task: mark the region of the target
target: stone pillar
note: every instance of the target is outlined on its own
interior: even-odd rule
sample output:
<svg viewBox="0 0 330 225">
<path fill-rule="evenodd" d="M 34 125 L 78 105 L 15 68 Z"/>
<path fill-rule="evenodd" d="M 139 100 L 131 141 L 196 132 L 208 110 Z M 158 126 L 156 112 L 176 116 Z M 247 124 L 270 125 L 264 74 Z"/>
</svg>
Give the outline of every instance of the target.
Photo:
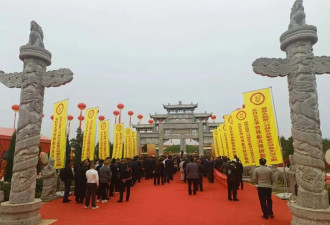
<svg viewBox="0 0 330 225">
<path fill-rule="evenodd" d="M 201 120 L 199 123 L 198 135 L 199 137 L 199 156 L 202 156 L 204 153 L 204 136 L 203 123 Z"/>
<path fill-rule="evenodd" d="M 141 144 L 141 139 L 140 130 L 137 130 L 137 146 L 138 150 L 137 148 L 138 152 L 138 156 L 140 154 Z"/>
<path fill-rule="evenodd" d="M 163 155 L 164 153 L 164 134 L 163 123 L 159 123 L 159 155 Z"/>
<path fill-rule="evenodd" d="M 185 138 L 181 138 L 180 141 L 180 151 L 183 151 L 185 155 L 186 153 L 187 155 L 186 144 L 186 139 Z"/>
</svg>

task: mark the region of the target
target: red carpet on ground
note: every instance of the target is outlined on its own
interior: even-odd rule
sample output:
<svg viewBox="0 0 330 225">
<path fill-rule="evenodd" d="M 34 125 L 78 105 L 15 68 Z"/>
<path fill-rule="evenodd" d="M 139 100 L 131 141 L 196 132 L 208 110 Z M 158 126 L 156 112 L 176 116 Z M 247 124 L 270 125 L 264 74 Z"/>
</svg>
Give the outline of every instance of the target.
<svg viewBox="0 0 330 225">
<path fill-rule="evenodd" d="M 96 225 L 117 224 L 124 225 L 128 224 L 133 225 L 162 225 L 166 224 L 187 225 L 206 225 L 215 224 L 238 225 L 242 224 L 251 225 L 290 225 L 291 217 L 286 201 L 273 196 L 273 209 L 275 218 L 266 220 L 261 218 L 261 210 L 255 187 L 244 182 L 244 190 L 238 190 L 238 202 L 227 201 L 227 189 L 217 181 L 212 184 L 208 183 L 206 178 L 204 178 L 204 192 L 198 192 L 196 196 L 192 195 L 188 196 L 187 185 L 181 181 L 177 173 L 173 181 L 169 184 L 158 186 L 153 186 L 153 180 L 143 180 L 131 189 L 131 196 L 129 202 L 117 203 L 119 196 L 119 192 L 106 203 L 96 203 L 100 207 L 95 210 L 90 209 L 85 209 L 83 205 L 79 205 L 74 202 L 74 196 L 70 196 L 73 202 L 63 204 L 61 198 L 42 205 L 41 212 L 42 219 L 58 219 L 53 225 Z"/>
</svg>

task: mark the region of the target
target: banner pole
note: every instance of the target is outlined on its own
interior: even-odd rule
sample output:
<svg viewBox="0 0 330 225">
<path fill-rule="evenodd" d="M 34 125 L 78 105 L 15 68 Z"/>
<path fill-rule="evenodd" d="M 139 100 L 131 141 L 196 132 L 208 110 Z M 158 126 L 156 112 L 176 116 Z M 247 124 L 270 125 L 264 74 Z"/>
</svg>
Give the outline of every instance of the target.
<svg viewBox="0 0 330 225">
<path fill-rule="evenodd" d="M 271 93 L 274 113 L 275 117 L 277 130 L 279 145 L 281 150 L 282 156 L 282 162 L 284 178 L 285 192 L 282 198 L 283 199 L 287 199 L 286 195 L 288 192 L 287 181 L 286 170 L 286 166 L 285 166 L 283 150 L 280 139 L 279 132 L 277 117 L 275 104 L 272 90 L 272 87 L 270 86 Z"/>
</svg>

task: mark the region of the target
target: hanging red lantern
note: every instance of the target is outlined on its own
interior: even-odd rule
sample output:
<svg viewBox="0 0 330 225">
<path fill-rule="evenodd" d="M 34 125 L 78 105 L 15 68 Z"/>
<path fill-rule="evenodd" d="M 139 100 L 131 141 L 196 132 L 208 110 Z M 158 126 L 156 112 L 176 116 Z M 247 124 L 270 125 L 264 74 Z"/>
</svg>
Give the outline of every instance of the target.
<svg viewBox="0 0 330 225">
<path fill-rule="evenodd" d="M 44 114 L 42 114 L 42 118 L 44 118 Z"/>
<path fill-rule="evenodd" d="M 136 117 L 140 120 L 144 117 L 142 116 L 144 115 L 140 114 Z"/>
<path fill-rule="evenodd" d="M 53 119 L 53 115 L 52 114 L 50 118 L 51 118 L 52 121 Z"/>
<path fill-rule="evenodd" d="M 69 121 L 71 121 L 75 118 L 71 115 L 67 115 L 69 116 L 67 117 Z"/>
<path fill-rule="evenodd" d="M 98 117 L 100 121 L 106 120 L 104 119 L 106 118 L 102 115 L 101 115 Z"/>
<path fill-rule="evenodd" d="M 84 103 L 80 103 L 79 102 L 78 107 L 81 111 L 85 109 L 86 108 L 86 104 Z"/>
<path fill-rule="evenodd" d="M 80 121 L 82 121 L 86 118 L 83 116 L 79 116 L 78 119 Z"/>
<path fill-rule="evenodd" d="M 19 110 L 19 105 L 15 105 L 17 104 L 14 105 L 11 107 L 14 112 L 18 112 Z"/>
<path fill-rule="evenodd" d="M 132 111 L 128 111 L 128 115 L 131 116 L 133 116 L 134 112 Z"/>
<path fill-rule="evenodd" d="M 121 110 L 124 108 L 124 104 L 120 103 L 118 105 L 117 103 L 117 107 L 120 111 Z"/>
<path fill-rule="evenodd" d="M 216 115 L 212 115 L 211 118 L 213 121 L 216 119 Z"/>
<path fill-rule="evenodd" d="M 244 105 L 243 103 L 242 108 L 245 108 L 245 104 Z"/>
<path fill-rule="evenodd" d="M 153 124 L 154 121 L 150 119 L 148 122 L 150 123 L 148 124 Z"/>
<path fill-rule="evenodd" d="M 116 111 L 113 111 L 114 116 L 118 116 L 120 112 L 118 110 L 114 110 Z"/>
</svg>

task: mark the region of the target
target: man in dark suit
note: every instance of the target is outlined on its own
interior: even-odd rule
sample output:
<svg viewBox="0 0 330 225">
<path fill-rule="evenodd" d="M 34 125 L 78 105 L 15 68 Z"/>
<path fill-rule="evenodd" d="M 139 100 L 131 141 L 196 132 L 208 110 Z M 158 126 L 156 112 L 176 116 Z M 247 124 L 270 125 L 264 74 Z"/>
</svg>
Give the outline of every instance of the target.
<svg viewBox="0 0 330 225">
<path fill-rule="evenodd" d="M 198 190 L 198 183 L 199 179 L 198 168 L 197 162 L 196 164 L 193 159 L 190 159 L 190 161 L 186 166 L 186 174 L 188 182 L 188 192 L 190 196 L 192 193 L 191 186 L 193 183 L 193 194 L 196 195 L 196 191 Z"/>
<path fill-rule="evenodd" d="M 170 179 L 173 179 L 174 163 L 173 159 L 172 161 L 172 157 L 173 156 L 169 155 L 167 160 L 165 160 L 165 176 L 167 183 L 170 183 Z"/>
<path fill-rule="evenodd" d="M 69 159 L 66 163 L 66 164 L 65 168 L 61 169 L 60 173 L 60 177 L 65 186 L 65 190 L 62 203 L 67 203 L 71 201 L 71 200 L 68 199 L 70 191 L 71 185 L 71 183 L 73 179 L 73 173 L 70 165 L 70 161 Z"/>
<path fill-rule="evenodd" d="M 227 170 L 227 177 L 228 195 L 228 200 L 233 201 L 231 200 L 238 201 L 237 197 L 238 181 L 238 172 L 235 159 L 233 160 L 229 166 Z"/>
</svg>

